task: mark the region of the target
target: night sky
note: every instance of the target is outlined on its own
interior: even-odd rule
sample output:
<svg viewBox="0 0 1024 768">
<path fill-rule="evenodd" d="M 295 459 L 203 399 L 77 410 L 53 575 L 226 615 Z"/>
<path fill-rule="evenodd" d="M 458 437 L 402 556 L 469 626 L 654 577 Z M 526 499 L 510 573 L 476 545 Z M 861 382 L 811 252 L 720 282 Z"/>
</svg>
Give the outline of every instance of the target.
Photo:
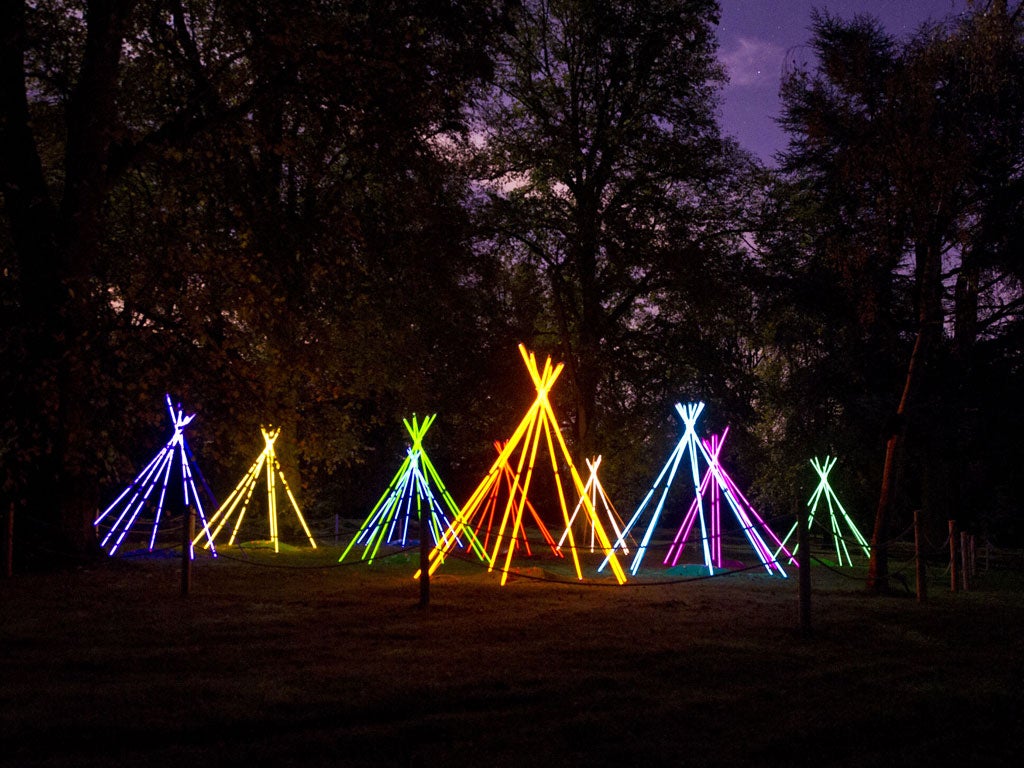
<svg viewBox="0 0 1024 768">
<path fill-rule="evenodd" d="M 805 61 L 812 56 L 808 46 L 811 9 L 817 8 L 844 18 L 866 13 L 878 18 L 890 33 L 899 37 L 912 35 L 924 21 L 939 19 L 965 10 L 966 0 L 720 0 L 722 14 L 719 29 L 719 54 L 727 68 L 731 81 L 722 93 L 721 124 L 725 133 L 738 139 L 741 145 L 770 164 L 773 153 L 785 147 L 784 133 L 773 121 L 779 107 L 777 95 L 780 76 L 787 62 L 794 58 Z"/>
</svg>

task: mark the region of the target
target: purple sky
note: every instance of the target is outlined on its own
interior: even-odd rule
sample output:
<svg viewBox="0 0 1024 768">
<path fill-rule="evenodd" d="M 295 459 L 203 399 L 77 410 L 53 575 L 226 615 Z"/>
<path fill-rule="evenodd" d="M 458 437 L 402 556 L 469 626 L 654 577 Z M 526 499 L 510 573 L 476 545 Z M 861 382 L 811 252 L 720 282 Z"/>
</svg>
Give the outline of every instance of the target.
<svg viewBox="0 0 1024 768">
<path fill-rule="evenodd" d="M 779 110 L 777 95 L 780 77 L 787 56 L 807 59 L 811 9 L 816 8 L 844 18 L 866 13 L 878 18 L 890 33 L 899 37 L 910 35 L 925 21 L 938 19 L 965 10 L 966 0 L 721 0 L 721 22 L 718 30 L 719 54 L 729 73 L 730 82 L 722 92 L 721 125 L 725 133 L 736 138 L 744 148 L 770 163 L 773 153 L 785 147 L 785 135 L 773 121 Z"/>
</svg>

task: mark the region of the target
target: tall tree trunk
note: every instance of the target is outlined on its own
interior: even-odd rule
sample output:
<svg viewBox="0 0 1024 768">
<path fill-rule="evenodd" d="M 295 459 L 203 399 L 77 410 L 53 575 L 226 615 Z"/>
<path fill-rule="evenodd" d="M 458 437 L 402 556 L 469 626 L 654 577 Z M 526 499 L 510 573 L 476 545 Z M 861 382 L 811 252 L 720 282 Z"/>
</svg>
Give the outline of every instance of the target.
<svg viewBox="0 0 1024 768">
<path fill-rule="evenodd" d="M 91 284 L 102 234 L 101 207 L 109 186 L 108 163 L 112 135 L 117 124 L 116 91 L 125 20 L 135 0 L 93 0 L 86 7 L 87 38 L 75 89 L 68 106 L 63 199 L 56 207 L 46 183 L 31 126 L 25 78 L 25 3 L 2 3 L 0 22 L 5 31 L 0 66 L 0 164 L 4 198 L 19 270 L 19 319 L 24 334 L 25 366 L 13 404 L 22 445 L 22 457 L 28 457 L 21 472 L 24 498 L 34 516 L 47 523 L 58 553 L 78 559 L 94 551 L 93 521 L 97 506 L 96 457 L 90 442 L 92 433 L 89 385 L 96 373 L 98 326 Z"/>
<path fill-rule="evenodd" d="M 866 590 L 876 593 L 883 593 L 889 590 L 888 546 L 892 501 L 895 488 L 895 478 L 898 455 L 906 435 L 906 412 L 911 393 L 916 387 L 919 374 L 924 336 L 923 329 L 919 329 L 909 363 L 901 399 L 897 407 L 886 444 L 881 486 L 871 544 Z"/>
<path fill-rule="evenodd" d="M 942 312 L 941 299 L 941 246 L 933 237 L 921 237 L 916 242 L 916 275 L 918 302 L 918 326 L 900 400 L 893 417 L 892 425 L 887 439 L 880 492 L 872 538 L 866 590 L 873 593 L 883 593 L 889 591 L 888 547 L 897 469 L 908 426 L 909 410 L 921 385 L 937 336 L 941 331 Z M 921 231 L 931 231 L 922 226 Z"/>
<path fill-rule="evenodd" d="M 92 417 L 90 385 L 100 386 L 102 350 L 106 340 L 97 315 L 102 300 L 93 284 L 103 236 L 102 208 L 111 184 L 108 168 L 111 148 L 119 123 L 116 99 L 122 46 L 127 18 L 136 0 L 91 0 L 86 9 L 87 36 L 79 77 L 67 108 L 68 136 L 65 160 L 65 188 L 61 208 L 62 255 L 61 271 L 65 292 L 61 336 L 67 346 L 58 369 L 59 424 L 57 445 L 60 521 L 72 552 L 86 554 L 95 543 L 92 523 L 98 511 L 99 492 L 96 453 L 93 443 L 96 425 Z"/>
<path fill-rule="evenodd" d="M 59 427 L 56 365 L 62 356 L 60 312 L 64 296 L 60 276 L 59 217 L 47 185 L 31 127 L 25 78 L 25 3 L 0 3 L 0 27 L 4 30 L 0 52 L 0 179 L 17 267 L 18 300 L 11 327 L 4 330 L 16 356 L 5 361 L 16 372 L 7 406 L 8 429 L 13 427 L 17 448 L 16 465 L 7 468 L 18 504 L 27 504 L 29 515 L 43 521 L 46 531 L 58 531 L 55 475 L 59 467 L 56 457 L 55 441 Z M 18 515 L 17 520 L 28 519 L 28 515 Z M 26 541 L 19 530 L 18 539 Z"/>
<path fill-rule="evenodd" d="M 966 250 L 962 257 L 961 269 L 956 281 L 952 349 L 952 384 L 955 388 L 951 395 L 951 403 L 956 415 L 956 429 L 948 441 L 952 470 L 945 479 L 955 503 L 952 508 L 962 526 L 971 529 L 977 520 L 976 500 L 981 489 L 980 466 L 977 458 L 980 437 L 978 425 L 978 406 L 974 386 L 975 347 L 977 343 L 980 273 L 973 250 Z"/>
</svg>

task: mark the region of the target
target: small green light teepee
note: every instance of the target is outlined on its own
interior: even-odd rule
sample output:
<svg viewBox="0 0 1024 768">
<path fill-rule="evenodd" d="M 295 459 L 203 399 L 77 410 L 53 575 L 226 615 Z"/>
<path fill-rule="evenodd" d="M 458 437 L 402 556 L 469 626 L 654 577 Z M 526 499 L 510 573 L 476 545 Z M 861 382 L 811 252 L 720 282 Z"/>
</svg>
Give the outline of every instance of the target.
<svg viewBox="0 0 1024 768">
<path fill-rule="evenodd" d="M 848 537 L 843 536 L 841 522 L 845 524 L 857 546 L 861 548 L 865 557 L 870 557 L 870 547 L 844 508 L 828 481 L 828 475 L 837 463 L 837 458 L 827 456 L 822 463 L 816 458 L 811 459 L 811 463 L 819 477 L 819 483 L 807 503 L 811 509 L 808 519 L 808 531 L 812 527 L 819 504 L 824 497 L 827 504 L 829 517 L 829 528 L 833 537 L 838 565 L 852 566 L 853 564 L 847 544 Z M 783 542 L 783 547 L 796 531 L 798 523 L 794 523 Z M 794 547 L 791 554 L 796 555 L 798 547 Z M 776 558 L 782 550 L 781 546 Z M 794 562 L 792 556 L 789 562 Z"/>
</svg>

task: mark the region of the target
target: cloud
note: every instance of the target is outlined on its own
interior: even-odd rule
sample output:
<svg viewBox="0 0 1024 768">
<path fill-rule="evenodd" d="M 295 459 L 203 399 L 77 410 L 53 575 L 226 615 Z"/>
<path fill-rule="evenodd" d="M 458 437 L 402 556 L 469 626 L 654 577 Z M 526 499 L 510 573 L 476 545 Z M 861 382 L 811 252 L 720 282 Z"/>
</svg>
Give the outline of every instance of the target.
<svg viewBox="0 0 1024 768">
<path fill-rule="evenodd" d="M 730 49 L 721 51 L 719 56 L 728 74 L 731 86 L 746 87 L 777 87 L 784 57 L 784 49 L 773 43 L 758 39 L 739 36 Z"/>
</svg>

